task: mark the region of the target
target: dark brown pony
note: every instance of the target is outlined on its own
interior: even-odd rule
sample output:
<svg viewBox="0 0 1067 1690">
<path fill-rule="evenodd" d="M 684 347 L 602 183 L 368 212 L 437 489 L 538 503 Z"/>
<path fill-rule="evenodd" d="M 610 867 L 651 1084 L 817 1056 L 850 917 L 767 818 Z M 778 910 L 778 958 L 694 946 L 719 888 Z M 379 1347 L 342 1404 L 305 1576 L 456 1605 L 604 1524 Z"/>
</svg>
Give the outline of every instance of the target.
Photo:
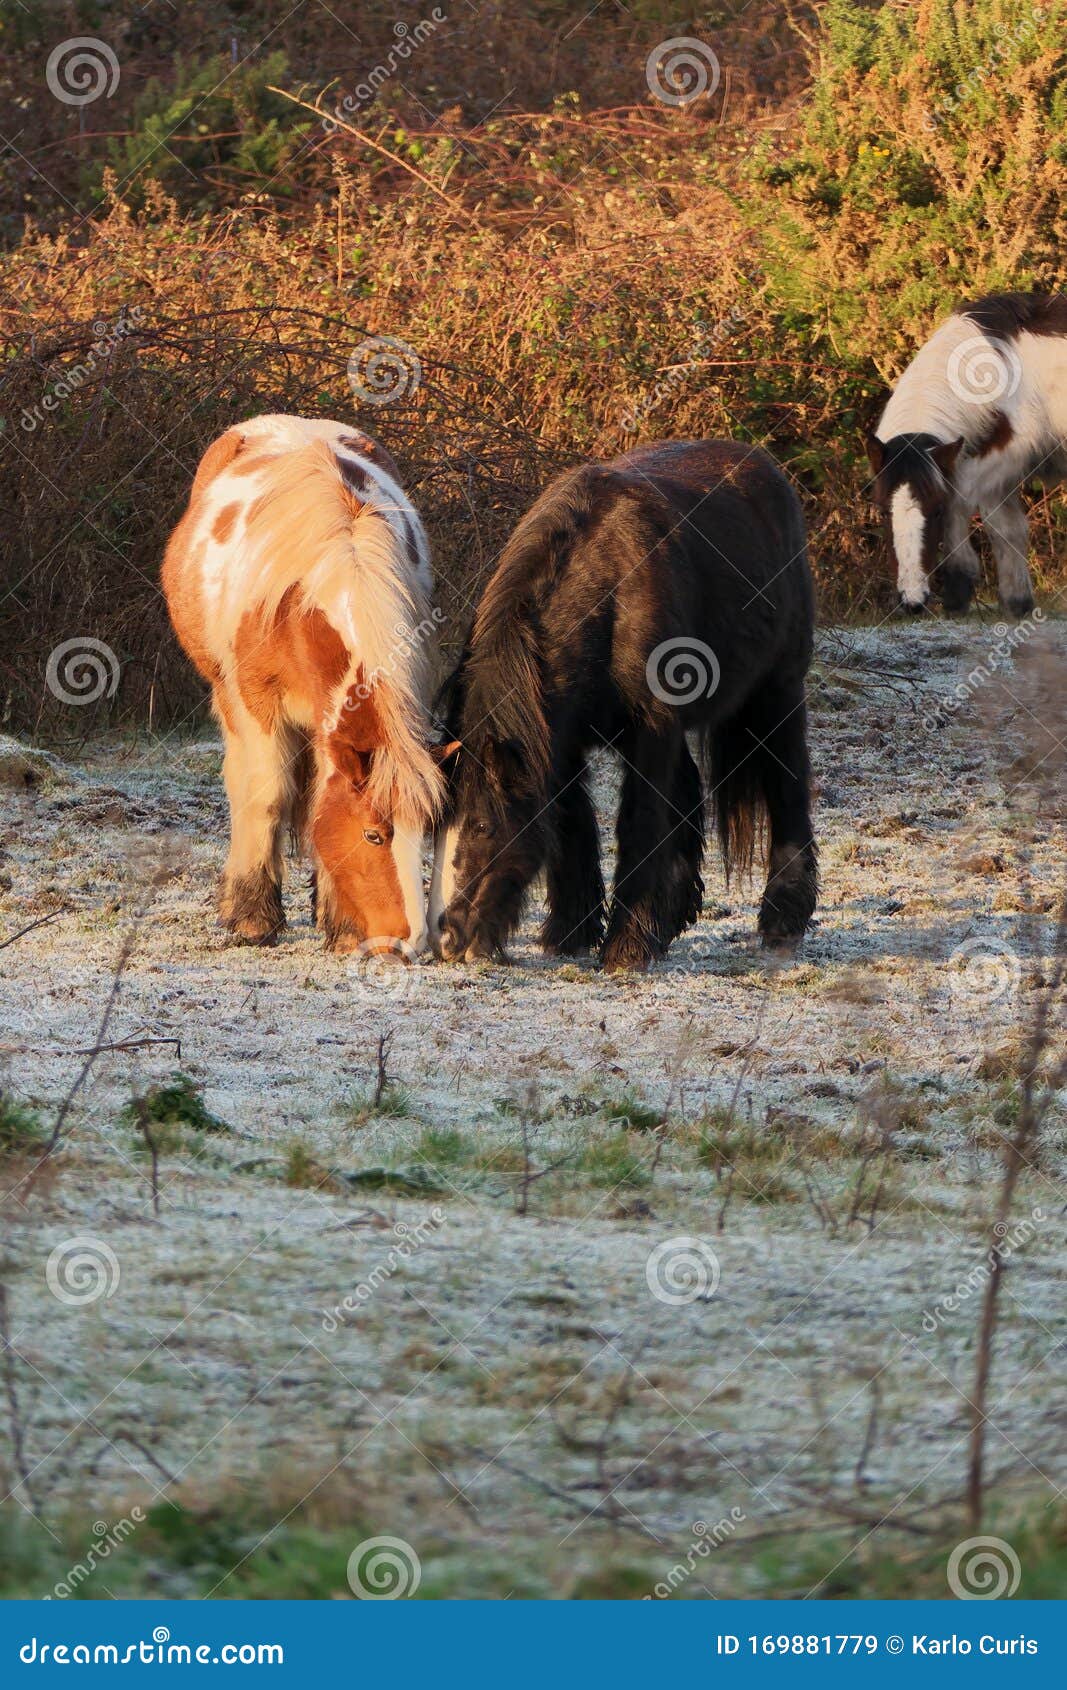
<svg viewBox="0 0 1067 1690">
<path fill-rule="evenodd" d="M 566 473 L 550 486 L 518 525 L 480 602 L 461 662 L 445 690 L 448 737 L 461 742 L 451 764 L 447 815 L 437 838 L 429 926 L 438 954 L 454 960 L 500 955 L 518 923 L 532 878 L 545 870 L 549 911 L 540 940 L 547 951 L 566 955 L 597 947 L 607 969 L 646 968 L 700 914 L 706 782 L 710 790 L 727 874 L 750 865 L 760 834 L 769 831 L 769 875 L 758 919 L 764 944 L 792 946 L 807 928 L 816 899 L 816 853 L 810 817 L 803 680 L 813 651 L 813 601 L 801 507 L 792 488 L 768 454 L 737 442 L 660 443 Z M 618 752 L 624 767 L 617 824 L 618 859 L 610 907 L 606 912 L 598 830 L 588 786 L 587 753 L 602 745 Z M 694 735 L 700 767 L 686 741 Z"/>
</svg>

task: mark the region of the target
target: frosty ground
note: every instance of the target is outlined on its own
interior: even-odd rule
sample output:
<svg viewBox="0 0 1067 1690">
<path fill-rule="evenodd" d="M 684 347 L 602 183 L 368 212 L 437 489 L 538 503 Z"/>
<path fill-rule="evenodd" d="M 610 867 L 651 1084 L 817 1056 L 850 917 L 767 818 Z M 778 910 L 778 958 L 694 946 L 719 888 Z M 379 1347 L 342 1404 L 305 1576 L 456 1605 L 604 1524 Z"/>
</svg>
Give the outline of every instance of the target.
<svg viewBox="0 0 1067 1690">
<path fill-rule="evenodd" d="M 293 865 L 288 932 L 271 952 L 227 947 L 211 913 L 227 825 L 213 731 L 61 747 L 50 757 L 1 741 L 0 941 L 51 915 L 0 952 L 0 1074 L 7 1106 L 23 1106 L 45 1138 L 89 1048 L 126 1045 L 97 1056 L 45 1166 L 20 1138 L 1 1165 L 6 1326 L 0 1444 L 0 1533 L 7 1593 L 45 1595 L 123 1520 L 125 1541 L 73 1582 L 78 1594 L 350 1595 L 349 1552 L 380 1534 L 401 1540 L 421 1596 L 946 1594 L 945 1553 L 958 1540 L 976 1325 L 1004 1137 L 1017 1115 L 1020 1034 L 1041 994 L 1064 860 L 1064 820 L 1034 795 L 1031 712 L 1018 669 L 989 657 L 1003 633 L 992 618 L 823 633 L 810 694 L 823 889 L 817 923 L 795 962 L 775 966 L 754 947 L 757 886 L 725 886 L 709 853 L 703 919 L 647 977 L 611 977 L 539 956 L 536 899 L 509 966 L 389 968 L 326 955 L 310 923 L 303 867 Z M 1023 1562 L 1022 1594 L 1043 1595 L 1049 1553 L 1062 1541 L 1066 1110 L 1060 1097 L 1018 1195 L 991 1397 L 992 1514 Z M 157 1127 L 158 1215 L 142 1112 L 130 1102 L 186 1075 L 171 1121 Z M 133 935 L 109 1021 L 99 1037 L 119 955 Z M 1067 657 L 1067 624 L 1052 621 L 1040 637 Z M 599 781 L 609 850 L 610 770 Z"/>
</svg>

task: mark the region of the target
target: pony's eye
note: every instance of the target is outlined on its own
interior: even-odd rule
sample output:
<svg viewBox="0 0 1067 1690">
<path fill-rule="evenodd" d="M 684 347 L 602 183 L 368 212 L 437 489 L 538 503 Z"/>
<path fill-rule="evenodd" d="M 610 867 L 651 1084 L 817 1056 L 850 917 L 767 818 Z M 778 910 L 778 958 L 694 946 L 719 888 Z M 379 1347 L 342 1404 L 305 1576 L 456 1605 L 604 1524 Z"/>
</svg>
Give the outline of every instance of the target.
<svg viewBox="0 0 1067 1690">
<path fill-rule="evenodd" d="M 489 824 L 482 822 L 473 822 L 471 825 L 471 830 L 477 837 L 486 837 L 490 835 L 492 830 Z"/>
<path fill-rule="evenodd" d="M 364 839 L 370 844 L 376 846 L 381 846 L 385 844 L 385 839 L 382 833 L 377 830 L 371 829 L 365 829 L 363 835 Z"/>
</svg>

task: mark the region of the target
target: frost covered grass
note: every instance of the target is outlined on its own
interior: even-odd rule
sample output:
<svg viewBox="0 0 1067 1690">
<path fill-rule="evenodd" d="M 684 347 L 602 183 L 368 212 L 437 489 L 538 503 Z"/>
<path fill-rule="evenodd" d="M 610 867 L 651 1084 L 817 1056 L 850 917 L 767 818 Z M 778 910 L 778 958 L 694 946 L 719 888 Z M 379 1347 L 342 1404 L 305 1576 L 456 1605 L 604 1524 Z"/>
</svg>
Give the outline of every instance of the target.
<svg viewBox="0 0 1067 1690">
<path fill-rule="evenodd" d="M 226 821 L 215 753 L 201 741 L 108 741 L 19 784 L 1 834 L 0 940 L 49 915 L 0 954 L 0 1048 L 4 1110 L 48 1133 L 86 1050 L 102 1043 L 44 1180 L 20 1128 L 13 1162 L 2 1157 L 5 1404 L 0 1420 L 1 1529 L 7 1593 L 44 1595 L 86 1551 L 95 1521 L 145 1517 L 78 1594 L 347 1595 L 347 1557 L 363 1538 L 388 1533 L 414 1546 L 424 1572 L 419 1595 L 643 1596 L 684 1559 L 696 1522 L 745 1517 L 679 1584 L 674 1595 L 944 1595 L 947 1551 L 958 1541 L 978 1305 L 1003 1148 L 1018 1119 L 1023 1032 L 1045 981 L 1065 846 L 1062 810 L 1043 808 L 1025 768 L 1026 711 L 998 696 L 927 737 L 923 717 L 976 663 L 990 637 L 979 623 L 823 634 L 811 694 L 824 886 L 817 924 L 794 965 L 769 965 L 753 946 L 757 886 L 724 886 L 709 856 L 703 919 L 648 976 L 611 978 L 539 956 L 533 907 L 509 967 L 366 969 L 324 953 L 297 896 L 292 927 L 271 953 L 226 948 L 210 916 Z M 1066 1554 L 1055 1362 L 1064 1337 L 1066 1099 L 1059 1093 L 1018 1187 L 992 1386 L 989 1528 L 1010 1540 L 1024 1567 L 1018 1595 L 1052 1595 Z M 105 1038 L 98 1032 L 118 953 L 151 881 Z M 67 1258 L 89 1240 L 95 1252 L 78 1276 Z"/>
</svg>

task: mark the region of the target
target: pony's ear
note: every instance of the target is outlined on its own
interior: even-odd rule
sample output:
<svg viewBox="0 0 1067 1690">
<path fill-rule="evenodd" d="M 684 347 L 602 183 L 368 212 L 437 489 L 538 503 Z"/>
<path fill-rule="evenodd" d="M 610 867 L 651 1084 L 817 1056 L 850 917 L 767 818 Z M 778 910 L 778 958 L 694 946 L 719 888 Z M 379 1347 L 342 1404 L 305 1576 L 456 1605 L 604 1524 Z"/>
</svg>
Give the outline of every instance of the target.
<svg viewBox="0 0 1067 1690">
<path fill-rule="evenodd" d="M 344 741 L 331 743 L 330 749 L 331 755 L 337 770 L 357 788 L 363 788 L 369 779 L 374 754 L 372 750 L 361 750 Z"/>
<path fill-rule="evenodd" d="M 437 744 L 430 747 L 430 755 L 443 771 L 447 769 L 448 765 L 453 764 L 459 752 L 462 748 L 462 740 L 453 740 L 448 742 Z"/>
<path fill-rule="evenodd" d="M 873 431 L 867 431 L 865 441 L 867 453 L 873 475 L 877 477 L 884 466 L 886 453 L 884 444 Z"/>
<path fill-rule="evenodd" d="M 930 454 L 936 464 L 946 478 L 950 477 L 953 471 L 960 451 L 964 444 L 964 439 L 961 437 L 949 443 L 939 444 L 933 447 Z"/>
</svg>

